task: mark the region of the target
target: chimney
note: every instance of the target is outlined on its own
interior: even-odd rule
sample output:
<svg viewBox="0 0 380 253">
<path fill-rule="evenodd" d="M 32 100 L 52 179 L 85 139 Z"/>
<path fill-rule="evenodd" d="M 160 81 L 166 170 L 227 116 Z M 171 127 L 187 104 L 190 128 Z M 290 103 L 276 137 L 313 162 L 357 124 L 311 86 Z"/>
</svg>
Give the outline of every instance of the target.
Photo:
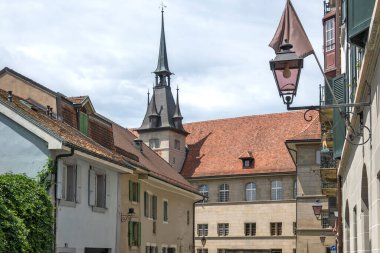
<svg viewBox="0 0 380 253">
<path fill-rule="evenodd" d="M 135 138 L 137 139 L 134 139 L 133 143 L 134 141 L 134 144 L 135 148 L 141 152 L 143 152 L 143 141 L 141 139 Z"/>
<path fill-rule="evenodd" d="M 7 97 L 9 102 L 13 102 L 13 98 L 12 91 L 8 91 L 7 94 L 8 92 L 8 96 Z"/>
<path fill-rule="evenodd" d="M 49 116 L 52 117 L 53 116 L 52 107 L 50 107 L 49 110 Z"/>
<path fill-rule="evenodd" d="M 47 105 L 46 114 L 47 115 L 49 116 L 50 107 L 51 106 Z"/>
</svg>

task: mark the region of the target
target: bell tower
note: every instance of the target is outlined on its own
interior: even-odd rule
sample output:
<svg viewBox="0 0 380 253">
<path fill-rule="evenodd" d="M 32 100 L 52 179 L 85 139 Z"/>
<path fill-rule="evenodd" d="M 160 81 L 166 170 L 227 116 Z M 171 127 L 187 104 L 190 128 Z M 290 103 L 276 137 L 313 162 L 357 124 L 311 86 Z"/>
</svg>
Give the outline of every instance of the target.
<svg viewBox="0 0 380 253">
<path fill-rule="evenodd" d="M 141 126 L 137 130 L 142 141 L 153 149 L 164 159 L 175 168 L 179 171 L 181 170 L 186 156 L 186 137 L 188 134 L 183 127 L 182 122 L 182 116 L 179 103 L 179 91 L 177 87 L 176 100 L 175 102 L 171 89 L 171 75 L 173 74 L 169 69 L 166 46 L 164 26 L 164 11 L 162 6 L 161 13 L 161 32 L 158 61 L 157 66 L 154 72 L 155 76 L 155 82 L 151 99 L 148 92 L 148 104 L 145 116 Z"/>
</svg>

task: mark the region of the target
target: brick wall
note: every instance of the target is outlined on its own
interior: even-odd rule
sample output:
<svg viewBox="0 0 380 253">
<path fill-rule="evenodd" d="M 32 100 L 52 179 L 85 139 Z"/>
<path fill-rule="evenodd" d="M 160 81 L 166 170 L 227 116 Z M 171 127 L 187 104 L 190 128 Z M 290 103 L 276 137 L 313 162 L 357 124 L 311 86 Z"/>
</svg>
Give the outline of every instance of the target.
<svg viewBox="0 0 380 253">
<path fill-rule="evenodd" d="M 63 102 L 62 101 L 61 107 L 62 105 L 62 113 L 63 121 L 73 127 L 77 129 L 78 129 L 77 115 L 74 107 Z"/>
</svg>

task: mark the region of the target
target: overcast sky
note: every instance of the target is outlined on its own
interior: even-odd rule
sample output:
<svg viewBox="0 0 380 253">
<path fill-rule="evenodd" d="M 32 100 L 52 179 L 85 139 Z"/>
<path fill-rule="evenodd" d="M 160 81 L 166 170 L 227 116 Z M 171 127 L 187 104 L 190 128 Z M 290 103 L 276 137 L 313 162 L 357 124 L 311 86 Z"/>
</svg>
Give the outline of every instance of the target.
<svg viewBox="0 0 380 253">
<path fill-rule="evenodd" d="M 89 95 L 97 112 L 126 127 L 139 127 L 145 114 L 147 100 L 147 90 L 153 86 L 154 76 L 151 72 L 156 68 L 157 62 L 161 23 L 160 0 L 66 0 L 62 1 L 40 0 L 2 0 L 0 4 L 1 13 L 0 26 L 0 67 L 8 67 L 55 91 L 59 91 L 67 96 Z M 285 0 L 167 0 L 165 12 L 165 28 L 169 65 L 171 71 L 175 73 L 172 80 L 173 93 L 178 84 L 180 91 L 180 101 L 184 122 L 190 122 L 214 119 L 286 111 L 285 106 L 279 96 L 268 62 L 275 57 L 274 52 L 268 45 L 275 32 L 285 4 Z M 310 40 L 322 63 L 322 32 L 323 0 L 292 0 L 294 6 L 308 35 Z M 313 56 L 309 56 L 305 60 L 295 104 L 302 105 L 319 104 L 319 85 L 323 79 Z"/>
</svg>

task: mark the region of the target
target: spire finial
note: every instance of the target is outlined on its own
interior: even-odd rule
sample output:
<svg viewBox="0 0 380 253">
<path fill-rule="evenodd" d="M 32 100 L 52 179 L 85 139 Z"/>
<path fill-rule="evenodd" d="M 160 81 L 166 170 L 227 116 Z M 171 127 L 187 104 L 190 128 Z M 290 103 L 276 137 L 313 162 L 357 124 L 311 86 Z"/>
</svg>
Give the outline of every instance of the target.
<svg viewBox="0 0 380 253">
<path fill-rule="evenodd" d="M 168 7 L 165 5 L 164 4 L 162 1 L 159 7 L 161 8 L 161 12 L 163 13 L 164 12 L 164 8 Z"/>
<path fill-rule="evenodd" d="M 147 103 L 149 107 L 150 97 L 150 92 L 148 87 L 148 93 L 147 91 L 148 98 L 148 100 Z"/>
</svg>

